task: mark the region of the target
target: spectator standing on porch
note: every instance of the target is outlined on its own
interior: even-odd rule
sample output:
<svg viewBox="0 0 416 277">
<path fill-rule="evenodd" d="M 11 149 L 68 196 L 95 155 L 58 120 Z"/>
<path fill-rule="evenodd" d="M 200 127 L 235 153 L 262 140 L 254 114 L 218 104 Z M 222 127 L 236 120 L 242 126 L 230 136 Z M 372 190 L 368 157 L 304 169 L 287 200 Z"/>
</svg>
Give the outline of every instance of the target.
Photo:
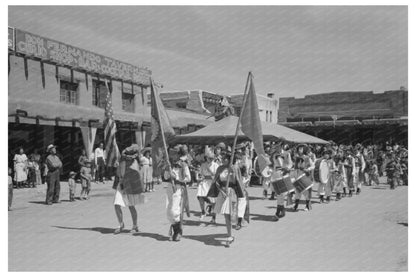
<svg viewBox="0 0 416 277">
<path fill-rule="evenodd" d="M 14 181 L 16 182 L 18 189 L 27 185 L 27 181 L 28 173 L 27 175 L 28 170 L 27 165 L 28 159 L 22 147 L 20 147 L 18 152 L 14 157 L 14 170 L 15 174 L 14 177 Z"/>
<path fill-rule="evenodd" d="M 48 155 L 45 162 L 48 170 L 47 177 L 47 188 L 46 205 L 52 205 L 52 203 L 59 203 L 60 185 L 60 170 L 62 167 L 62 163 L 60 158 L 56 154 L 56 146 L 51 144 L 47 148 Z"/>
<path fill-rule="evenodd" d="M 96 173 L 95 178 L 96 182 L 104 182 L 103 180 L 105 172 L 105 151 L 103 148 L 104 146 L 102 142 L 101 142 L 97 148 L 95 149 L 94 156 L 96 169 Z"/>
</svg>

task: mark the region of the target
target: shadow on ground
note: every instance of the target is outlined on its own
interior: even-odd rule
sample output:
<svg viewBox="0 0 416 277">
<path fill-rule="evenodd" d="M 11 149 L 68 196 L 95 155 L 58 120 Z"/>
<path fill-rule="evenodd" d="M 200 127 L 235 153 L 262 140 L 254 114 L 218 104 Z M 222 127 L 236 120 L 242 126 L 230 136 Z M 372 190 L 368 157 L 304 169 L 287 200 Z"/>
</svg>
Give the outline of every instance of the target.
<svg viewBox="0 0 416 277">
<path fill-rule="evenodd" d="M 270 215 L 254 214 L 250 214 L 250 219 L 256 221 L 264 221 L 275 222 L 275 218 L 274 215 Z"/>
<path fill-rule="evenodd" d="M 227 234 L 221 233 L 223 234 L 219 234 L 199 235 L 194 235 L 196 236 L 190 235 L 184 235 L 183 238 L 188 239 L 195 240 L 204 243 L 205 245 L 214 246 L 220 246 L 225 247 L 225 240 L 220 238 L 227 238 L 228 236 Z"/>
<path fill-rule="evenodd" d="M 113 234 L 115 229 L 114 228 L 100 227 L 87 227 L 83 228 L 75 227 L 55 226 L 51 226 L 59 229 L 72 230 L 87 231 L 91 231 L 98 232 L 102 234 Z M 122 233 L 129 233 L 129 230 L 123 230 Z"/>
<path fill-rule="evenodd" d="M 169 237 L 158 234 L 152 233 L 138 232 L 140 233 L 135 233 L 134 236 L 141 237 L 145 237 L 154 239 L 158 241 L 169 241 Z"/>
</svg>

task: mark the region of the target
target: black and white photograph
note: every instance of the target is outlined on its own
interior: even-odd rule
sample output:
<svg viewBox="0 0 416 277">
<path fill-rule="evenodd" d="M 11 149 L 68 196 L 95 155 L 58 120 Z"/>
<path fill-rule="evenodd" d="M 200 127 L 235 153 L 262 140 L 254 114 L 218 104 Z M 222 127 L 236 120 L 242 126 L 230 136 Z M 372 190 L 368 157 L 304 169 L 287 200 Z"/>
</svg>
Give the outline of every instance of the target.
<svg viewBox="0 0 416 277">
<path fill-rule="evenodd" d="M 3 93 L 3 130 L 8 129 L 8 140 L 3 143 L 3 153 L 8 153 L 8 208 L 3 237 L 7 237 L 7 272 L 212 272 L 370 272 L 409 272 L 409 194 L 408 190 L 409 126 L 408 101 L 409 9 L 407 5 L 279 5 L 256 3 L 232 5 L 155 3 L 149 2 L 140 5 L 117 3 L 67 3 L 63 5 L 6 5 L 8 28 L 8 76 L 2 83 L 8 94 Z"/>
</svg>

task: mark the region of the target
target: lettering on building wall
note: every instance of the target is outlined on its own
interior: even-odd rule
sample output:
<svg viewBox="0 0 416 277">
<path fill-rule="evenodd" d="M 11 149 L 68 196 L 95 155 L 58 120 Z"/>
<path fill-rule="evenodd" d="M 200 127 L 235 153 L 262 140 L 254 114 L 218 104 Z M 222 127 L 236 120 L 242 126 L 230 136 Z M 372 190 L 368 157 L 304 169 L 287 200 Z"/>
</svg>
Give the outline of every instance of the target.
<svg viewBox="0 0 416 277">
<path fill-rule="evenodd" d="M 56 41 L 45 38 L 17 29 L 16 30 L 16 51 L 23 54 L 47 60 L 53 61 L 59 64 L 76 67 L 92 72 L 104 75 L 108 75 L 117 79 L 122 79 L 126 81 L 132 80 L 133 82 L 142 84 L 149 85 L 149 78 L 151 74 L 150 70 L 124 63 L 114 59 L 97 54 Z"/>
</svg>

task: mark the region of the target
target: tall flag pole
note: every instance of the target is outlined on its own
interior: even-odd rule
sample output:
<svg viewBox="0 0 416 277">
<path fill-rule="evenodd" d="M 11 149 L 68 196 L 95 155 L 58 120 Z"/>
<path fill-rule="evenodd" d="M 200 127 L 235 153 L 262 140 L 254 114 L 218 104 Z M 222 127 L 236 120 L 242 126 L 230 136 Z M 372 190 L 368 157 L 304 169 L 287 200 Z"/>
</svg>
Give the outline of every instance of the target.
<svg viewBox="0 0 416 277">
<path fill-rule="evenodd" d="M 263 145 L 263 136 L 256 95 L 253 80 L 253 75 L 249 71 L 244 92 L 242 109 L 237 123 L 229 167 L 227 180 L 226 187 L 226 191 L 228 195 L 228 190 L 230 178 L 230 173 L 235 153 L 235 149 L 240 128 L 241 123 L 241 131 L 253 142 L 254 148 L 258 156 L 259 166 L 262 173 L 268 165 L 268 159 L 265 153 Z"/>
<path fill-rule="evenodd" d="M 152 149 L 153 171 L 153 176 L 157 177 L 161 176 L 163 170 L 167 168 L 170 174 L 171 168 L 167 147 L 166 138 L 175 135 L 174 129 L 172 127 L 168 116 L 161 100 L 159 94 L 155 88 L 153 79 L 150 77 L 151 103 L 151 137 Z"/>
<path fill-rule="evenodd" d="M 107 166 L 113 167 L 117 166 L 117 164 L 120 158 L 120 154 L 116 140 L 116 124 L 113 115 L 113 111 L 111 97 L 111 92 L 106 81 L 107 94 L 106 97 L 105 114 L 105 118 L 103 123 L 104 129 L 104 136 L 106 156 Z"/>
<path fill-rule="evenodd" d="M 249 72 L 248 85 L 248 92 L 245 99 L 240 116 L 241 120 L 241 129 L 244 134 L 253 142 L 254 148 L 257 154 L 259 166 L 262 173 L 267 167 L 269 160 L 264 150 L 263 137 L 262 127 L 260 119 L 257 98 L 254 86 L 253 80 L 253 76 L 251 72 Z"/>
</svg>

